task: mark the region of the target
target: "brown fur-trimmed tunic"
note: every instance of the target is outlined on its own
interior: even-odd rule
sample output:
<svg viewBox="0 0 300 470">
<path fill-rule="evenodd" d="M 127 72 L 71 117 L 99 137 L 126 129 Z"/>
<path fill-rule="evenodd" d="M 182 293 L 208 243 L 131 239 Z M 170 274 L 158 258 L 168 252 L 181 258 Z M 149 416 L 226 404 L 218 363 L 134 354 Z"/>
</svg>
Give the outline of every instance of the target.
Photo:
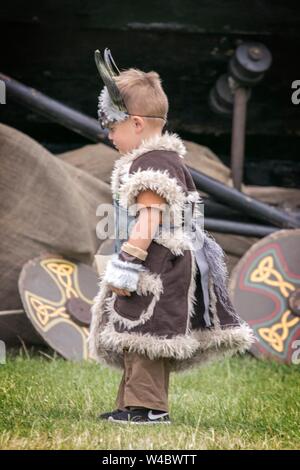
<svg viewBox="0 0 300 470">
<path fill-rule="evenodd" d="M 181 229 L 183 205 L 187 203 L 197 204 L 200 199 L 192 178 L 183 160 L 186 150 L 181 139 L 176 135 L 167 132 L 161 136 L 156 136 L 142 142 L 140 147 L 121 157 L 116 163 L 112 175 L 111 182 L 112 196 L 118 199 L 119 205 L 130 212 L 140 191 L 149 189 L 156 192 L 166 199 L 173 217 L 172 222 L 177 226 L 172 237 L 162 229 L 153 240 L 148 249 L 148 255 L 144 263 L 148 270 L 141 273 L 137 290 L 130 297 L 118 296 L 110 291 L 103 278 L 100 279 L 98 295 L 94 299 L 89 345 L 92 355 L 100 361 L 122 367 L 122 352 L 124 347 L 152 358 L 167 357 L 171 359 L 173 370 L 181 370 L 225 355 L 248 350 L 253 340 L 252 330 L 237 315 L 225 309 L 215 290 L 212 276 L 208 273 L 209 318 L 204 318 L 204 298 L 200 272 L 195 259 L 195 254 Z"/>
</svg>

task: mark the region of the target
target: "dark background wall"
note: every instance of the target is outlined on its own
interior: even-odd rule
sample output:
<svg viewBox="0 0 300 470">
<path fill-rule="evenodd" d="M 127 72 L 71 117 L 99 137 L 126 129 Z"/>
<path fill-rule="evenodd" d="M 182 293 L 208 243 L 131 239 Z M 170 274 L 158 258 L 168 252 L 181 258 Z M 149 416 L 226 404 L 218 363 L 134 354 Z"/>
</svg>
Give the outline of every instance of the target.
<svg viewBox="0 0 300 470">
<path fill-rule="evenodd" d="M 97 96 L 102 86 L 93 59 L 94 49 L 109 47 L 120 68 L 136 67 L 148 71 L 153 69 L 159 72 L 170 101 L 169 129 L 179 132 L 181 136 L 208 146 L 227 163 L 229 163 L 231 120 L 213 114 L 208 105 L 208 93 L 221 73 L 226 72 L 228 60 L 237 46 L 244 41 L 260 41 L 268 46 L 273 56 L 273 63 L 263 82 L 254 89 L 248 110 L 246 152 L 246 182 L 252 184 L 275 184 L 285 186 L 296 186 L 300 176 L 300 105 L 296 106 L 291 103 L 291 82 L 300 78 L 300 9 L 298 1 L 268 0 L 255 1 L 187 0 L 154 0 L 147 2 L 140 0 L 123 1 L 109 0 L 62 0 L 28 1 L 13 0 L 0 3 L 0 71 L 53 97 L 89 115 L 96 117 Z M 7 104 L 0 108 L 2 122 L 26 132 L 55 152 L 84 145 L 86 140 L 16 105 L 8 99 Z"/>
</svg>

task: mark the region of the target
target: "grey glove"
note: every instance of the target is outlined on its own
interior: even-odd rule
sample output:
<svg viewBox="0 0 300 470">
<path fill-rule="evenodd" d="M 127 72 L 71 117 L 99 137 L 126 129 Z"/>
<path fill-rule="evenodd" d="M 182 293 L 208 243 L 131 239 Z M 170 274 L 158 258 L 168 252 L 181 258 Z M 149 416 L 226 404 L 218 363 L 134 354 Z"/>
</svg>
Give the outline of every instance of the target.
<svg viewBox="0 0 300 470">
<path fill-rule="evenodd" d="M 109 284 L 114 287 L 121 289 L 125 289 L 131 292 L 136 291 L 138 283 L 140 272 L 147 271 L 141 260 L 138 260 L 138 258 L 133 257 L 122 251 L 118 254 L 113 255 L 112 259 L 108 262 L 104 276 L 104 280 Z M 132 261 L 128 261 L 125 259 L 132 259 Z"/>
</svg>

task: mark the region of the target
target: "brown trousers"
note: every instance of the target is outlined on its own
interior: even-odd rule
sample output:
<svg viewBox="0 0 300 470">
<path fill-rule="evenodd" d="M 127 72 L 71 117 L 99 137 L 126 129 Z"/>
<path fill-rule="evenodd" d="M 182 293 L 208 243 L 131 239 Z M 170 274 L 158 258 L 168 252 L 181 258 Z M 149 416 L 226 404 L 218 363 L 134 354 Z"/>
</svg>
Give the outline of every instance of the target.
<svg viewBox="0 0 300 470">
<path fill-rule="evenodd" d="M 124 373 L 120 384 L 116 401 L 117 408 L 122 409 L 126 407 L 143 407 L 155 410 L 159 410 L 168 412 L 168 393 L 170 369 L 168 359 L 163 358 L 152 360 L 143 355 L 125 350 L 124 351 Z"/>
</svg>

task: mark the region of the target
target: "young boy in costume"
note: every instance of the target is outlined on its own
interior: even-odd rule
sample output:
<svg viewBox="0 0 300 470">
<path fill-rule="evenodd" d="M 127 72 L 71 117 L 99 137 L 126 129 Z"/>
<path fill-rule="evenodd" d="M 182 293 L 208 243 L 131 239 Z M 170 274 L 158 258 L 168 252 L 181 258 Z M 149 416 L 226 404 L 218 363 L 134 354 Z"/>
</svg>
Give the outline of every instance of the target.
<svg viewBox="0 0 300 470">
<path fill-rule="evenodd" d="M 99 51 L 95 53 L 96 64 L 105 85 L 99 97 L 99 118 L 101 126 L 109 128 L 109 137 L 122 156 L 115 163 L 111 179 L 111 186 L 116 218 L 116 250 L 100 280 L 98 293 L 94 300 L 89 345 L 91 354 L 99 361 L 123 369 L 123 374 L 116 401 L 117 409 L 100 415 L 101 419 L 122 423 L 143 424 L 169 423 L 168 389 L 170 372 L 182 370 L 249 349 L 253 339 L 252 331 L 239 317 L 231 305 L 226 286 L 227 272 L 222 249 L 207 233 L 195 225 L 200 198 L 192 178 L 184 162 L 185 146 L 176 133 L 162 132 L 167 119 L 168 101 L 157 73 L 131 69 L 119 71 L 108 49 L 105 49 L 103 60 Z M 200 245 L 184 228 L 186 213 L 191 214 L 193 233 L 202 236 Z M 124 224 L 124 214 L 126 218 L 127 237 L 118 236 L 120 225 Z"/>
</svg>

